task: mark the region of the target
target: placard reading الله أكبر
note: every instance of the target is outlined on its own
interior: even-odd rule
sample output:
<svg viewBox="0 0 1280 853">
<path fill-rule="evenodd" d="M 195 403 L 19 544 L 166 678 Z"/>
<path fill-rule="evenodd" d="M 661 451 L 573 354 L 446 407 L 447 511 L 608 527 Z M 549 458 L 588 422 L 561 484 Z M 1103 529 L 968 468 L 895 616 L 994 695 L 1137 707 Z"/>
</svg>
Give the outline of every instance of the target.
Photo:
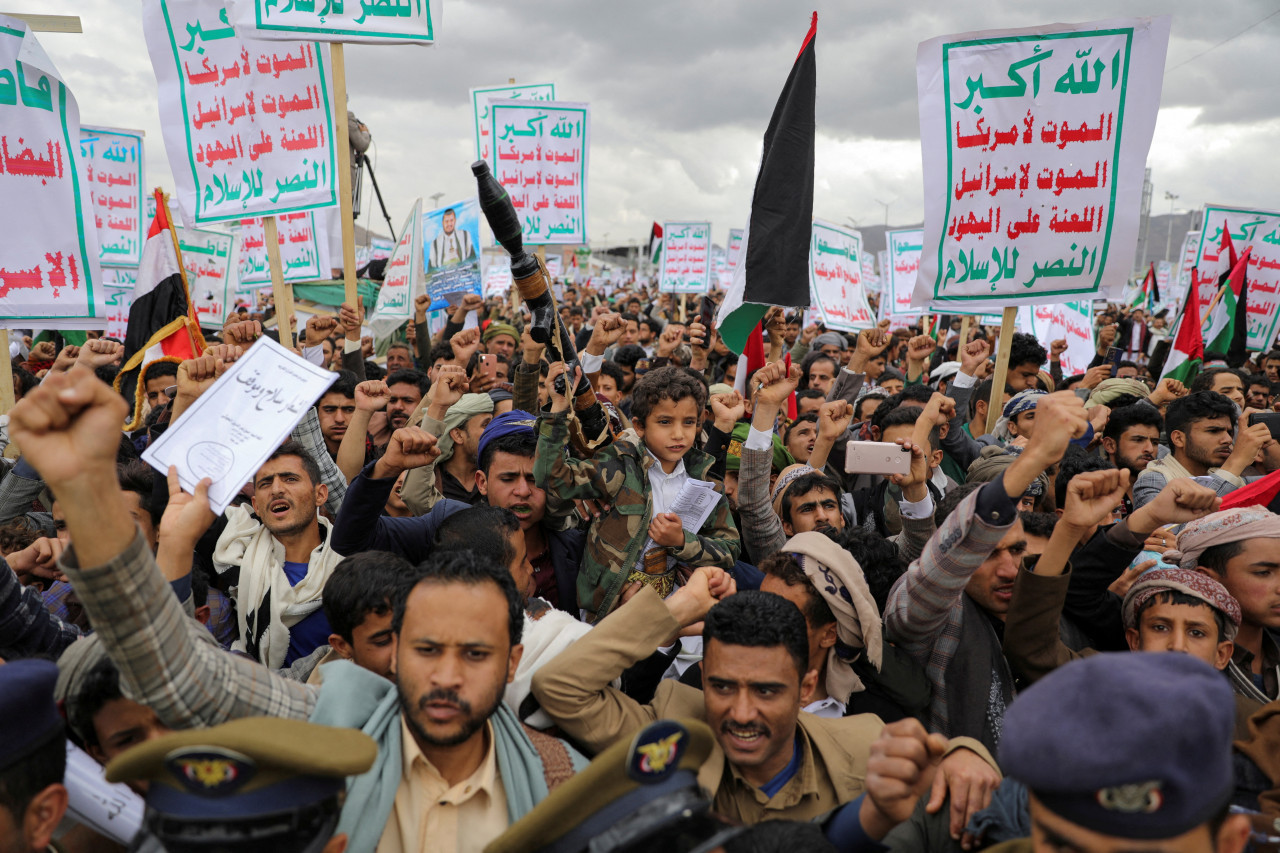
<svg viewBox="0 0 1280 853">
<path fill-rule="evenodd" d="M 983 32 L 937 38 L 920 45 L 917 64 L 925 186 L 925 239 L 912 304 L 937 309 L 944 303 L 986 303 L 988 307 L 1061 302 L 1097 293 L 1117 296 L 1128 278 L 1137 236 L 1138 210 L 1146 160 L 1158 107 L 1170 21 L 1167 17 Z"/>
</svg>

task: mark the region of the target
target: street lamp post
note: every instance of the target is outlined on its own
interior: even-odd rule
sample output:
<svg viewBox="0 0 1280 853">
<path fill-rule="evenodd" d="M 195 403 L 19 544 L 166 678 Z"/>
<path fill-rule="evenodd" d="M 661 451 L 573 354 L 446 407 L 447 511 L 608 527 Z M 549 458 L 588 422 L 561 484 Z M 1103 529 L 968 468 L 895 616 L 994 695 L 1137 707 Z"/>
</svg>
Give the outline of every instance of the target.
<svg viewBox="0 0 1280 853">
<path fill-rule="evenodd" d="M 894 203 L 896 203 L 896 199 L 889 202 L 884 202 L 876 198 L 875 202 L 884 208 L 884 224 L 887 230 L 888 222 L 888 214 L 890 206 Z"/>
<path fill-rule="evenodd" d="M 438 200 L 446 194 L 442 192 L 437 192 L 430 195 L 432 202 L 432 209 L 438 208 Z"/>
</svg>

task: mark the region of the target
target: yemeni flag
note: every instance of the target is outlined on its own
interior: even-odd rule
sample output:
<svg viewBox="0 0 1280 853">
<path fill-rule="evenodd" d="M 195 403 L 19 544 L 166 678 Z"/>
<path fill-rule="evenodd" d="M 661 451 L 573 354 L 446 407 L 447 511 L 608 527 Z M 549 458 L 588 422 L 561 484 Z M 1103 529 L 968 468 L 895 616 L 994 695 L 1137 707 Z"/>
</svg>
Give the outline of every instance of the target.
<svg viewBox="0 0 1280 853">
<path fill-rule="evenodd" d="M 147 365 L 160 360 L 178 362 L 195 357 L 204 351 L 205 345 L 189 294 L 185 274 L 179 259 L 177 239 L 162 191 L 156 189 L 156 211 L 144 246 L 128 322 L 122 368 L 115 381 L 115 389 L 134 403 L 132 415 L 124 430 L 133 431 L 141 426 L 145 387 L 144 373 Z"/>
<path fill-rule="evenodd" d="M 809 29 L 764 134 L 762 157 L 737 266 L 734 270 L 731 287 L 716 316 L 716 326 L 729 349 L 741 353 L 753 328 L 759 323 L 770 306 L 804 308 L 810 305 L 809 268 L 814 177 L 817 13 L 813 14 Z"/>
<path fill-rule="evenodd" d="M 1226 354 L 1235 346 L 1242 345 L 1247 332 L 1247 322 L 1244 312 L 1246 300 L 1246 271 L 1251 249 L 1246 247 L 1243 255 L 1236 260 L 1225 280 L 1221 284 L 1204 330 L 1206 351 Z M 1242 338 L 1238 343 L 1236 337 Z"/>
<path fill-rule="evenodd" d="M 663 227 L 657 222 L 653 222 L 649 244 L 649 256 L 651 263 L 656 265 L 659 261 L 663 239 Z"/>
<path fill-rule="evenodd" d="M 1204 342 L 1201 329 L 1198 300 L 1193 289 L 1188 298 L 1174 330 L 1173 343 L 1164 364 L 1160 379 L 1173 378 L 1188 386 L 1199 370 L 1204 358 Z"/>
</svg>

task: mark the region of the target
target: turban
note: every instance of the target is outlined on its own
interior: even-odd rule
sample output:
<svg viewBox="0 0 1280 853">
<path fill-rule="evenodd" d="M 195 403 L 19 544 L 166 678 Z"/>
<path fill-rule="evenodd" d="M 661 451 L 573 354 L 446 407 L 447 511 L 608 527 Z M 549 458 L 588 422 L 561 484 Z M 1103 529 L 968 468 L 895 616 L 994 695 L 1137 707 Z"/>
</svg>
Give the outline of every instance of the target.
<svg viewBox="0 0 1280 853">
<path fill-rule="evenodd" d="M 971 463 L 966 473 L 966 482 L 976 482 L 983 483 L 993 481 L 999 477 L 1010 464 L 1017 458 L 1018 454 L 1008 449 L 992 445 L 982 449 L 980 457 Z M 1036 497 L 1044 494 L 1049 484 L 1048 474 L 1041 472 L 1029 486 L 1026 493 Z"/>
<path fill-rule="evenodd" d="M 1015 394 L 1004 407 L 1001 418 L 997 422 L 994 432 L 995 437 L 1004 443 L 1013 437 L 1008 429 L 1008 423 L 1015 420 L 1021 414 L 1036 408 L 1038 404 L 1038 398 L 1046 393 L 1035 389 L 1026 389 Z"/>
<path fill-rule="evenodd" d="M 499 335 L 509 335 L 518 344 L 520 340 L 520 334 L 513 325 L 499 322 L 491 322 L 482 335 L 482 341 L 487 342 Z"/>
<path fill-rule="evenodd" d="M 791 464 L 780 472 L 774 485 L 771 495 L 771 500 L 774 511 L 781 519 L 782 516 L 782 499 L 790 485 L 800 478 L 808 474 L 817 472 L 814 468 L 805 464 Z"/>
<path fill-rule="evenodd" d="M 715 383 L 708 387 L 708 398 L 720 394 L 729 394 L 733 393 L 734 389 L 732 386 L 725 383 Z"/>
<path fill-rule="evenodd" d="M 1240 604 L 1220 583 L 1205 573 L 1186 569 L 1155 569 L 1144 573 L 1130 589 L 1123 602 L 1122 609 L 1123 624 L 1127 628 L 1137 628 L 1137 614 L 1150 598 L 1162 592 L 1175 591 L 1197 598 L 1225 616 L 1227 624 L 1224 636 L 1219 640 L 1233 640 L 1242 618 Z"/>
<path fill-rule="evenodd" d="M 1122 396 L 1134 396 L 1144 400 L 1150 397 L 1150 389 L 1143 382 L 1130 378 L 1112 378 L 1102 381 L 1093 391 L 1085 404 L 1086 409 L 1099 405 L 1109 405 Z"/>
<path fill-rule="evenodd" d="M 851 694 L 866 689 L 851 667 L 860 652 L 865 651 L 868 660 L 878 671 L 882 661 L 881 617 L 862 570 L 855 558 L 823 533 L 811 531 L 798 534 L 785 543 L 783 550 L 796 556 L 802 569 L 835 616 L 837 628 L 837 642 L 828 654 L 826 684 L 828 695 L 844 703 Z"/>
<path fill-rule="evenodd" d="M 445 428 L 437 443 L 440 452 L 436 464 L 441 465 L 453 456 L 454 442 L 450 435 L 451 430 L 464 427 L 473 416 L 493 413 L 495 401 L 486 393 L 469 393 L 464 395 L 447 410 L 443 423 Z"/>
<path fill-rule="evenodd" d="M 1252 506 L 1219 511 L 1186 524 L 1179 533 L 1175 549 L 1164 552 L 1164 560 L 1183 569 L 1195 569 L 1202 553 L 1213 547 L 1256 538 L 1280 538 L 1280 517 L 1261 506 Z"/>
<path fill-rule="evenodd" d="M 525 411 L 513 410 L 496 416 L 483 431 L 477 447 L 477 463 L 482 456 L 487 445 L 493 440 L 517 433 L 524 433 L 533 434 L 537 420 L 536 416 Z"/>
<path fill-rule="evenodd" d="M 817 350 L 826 345 L 835 345 L 842 351 L 846 350 L 848 345 L 846 338 L 841 334 L 834 332 L 826 332 L 815 337 L 813 342 L 812 349 Z"/>
<path fill-rule="evenodd" d="M 745 422 L 739 422 L 733 429 L 726 453 L 726 471 L 735 472 L 740 469 L 742 446 L 749 434 L 750 424 Z M 780 437 L 775 433 L 772 437 L 773 452 L 772 465 L 772 471 L 778 472 L 790 465 L 795 464 L 795 460 L 786 449 Z"/>
</svg>

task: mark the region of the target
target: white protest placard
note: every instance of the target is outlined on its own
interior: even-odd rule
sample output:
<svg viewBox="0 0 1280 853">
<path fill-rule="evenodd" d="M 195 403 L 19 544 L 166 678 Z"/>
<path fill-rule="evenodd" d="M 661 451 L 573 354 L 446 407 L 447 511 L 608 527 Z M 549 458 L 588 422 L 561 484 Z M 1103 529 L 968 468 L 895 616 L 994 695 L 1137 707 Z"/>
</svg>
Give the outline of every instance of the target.
<svg viewBox="0 0 1280 853">
<path fill-rule="evenodd" d="M 330 277 L 330 257 L 325 212 L 307 211 L 278 215 L 276 219 L 284 282 L 302 281 Z M 241 288 L 270 286 L 270 272 L 266 249 L 266 241 L 262 218 L 240 221 L 240 246 L 238 268 L 238 280 Z"/>
<path fill-rule="evenodd" d="M 268 40 L 294 40 L 308 37 L 319 41 L 390 44 L 397 43 L 432 44 L 436 38 L 440 14 L 440 0 L 304 0 L 232 0 L 232 22 L 238 35 L 244 38 Z"/>
<path fill-rule="evenodd" d="M 549 255 L 544 259 L 548 275 L 552 278 L 560 278 L 563 273 L 563 258 L 559 255 Z"/>
<path fill-rule="evenodd" d="M 659 291 L 669 293 L 706 293 L 710 286 L 711 266 L 711 224 L 707 222 L 663 222 L 664 237 L 659 260 Z"/>
<path fill-rule="evenodd" d="M 1053 305 L 1020 306 L 1018 313 L 1018 325 L 1023 331 L 1033 335 L 1046 349 L 1052 341 L 1066 339 L 1068 347 L 1061 357 L 1061 365 L 1064 376 L 1071 376 L 1085 373 L 1096 352 L 1092 331 L 1092 299 Z M 996 325 L 1000 322 L 1001 317 L 994 317 Z"/>
<path fill-rule="evenodd" d="M 1170 289 L 1173 275 L 1173 265 L 1168 261 L 1162 260 L 1155 263 L 1155 274 L 1156 286 L 1160 296 L 1160 303 L 1167 303 L 1171 301 L 1172 294 Z"/>
<path fill-rule="evenodd" d="M 186 224 L 198 225 L 337 205 L 338 183 L 329 78 L 323 50 L 314 42 L 261 41 L 239 38 L 228 21 L 225 0 L 143 0 L 144 31 L 157 83 L 165 147 L 177 186 L 178 207 Z"/>
<path fill-rule="evenodd" d="M 1191 288 L 1200 244 L 1201 230 L 1190 230 L 1184 237 L 1179 255 L 1175 286 L 1173 292 L 1164 298 L 1169 305 L 1180 306 Z"/>
<path fill-rule="evenodd" d="M 1203 322 L 1208 323 L 1208 306 L 1217 291 L 1217 280 L 1213 272 L 1218 268 L 1220 248 L 1224 227 L 1229 229 L 1237 257 L 1242 256 L 1246 248 L 1252 249 L 1246 273 L 1248 330 L 1247 349 L 1255 351 L 1266 351 L 1275 340 L 1280 316 L 1280 212 L 1229 207 L 1220 205 L 1207 205 L 1204 210 L 1203 227 L 1197 253 L 1194 281 L 1199 298 Z M 1222 261 L 1224 269 L 1227 262 L 1225 257 Z"/>
<path fill-rule="evenodd" d="M 188 290 L 200 325 L 205 328 L 221 329 L 234 306 L 235 281 L 231 275 L 234 238 L 231 234 L 209 230 L 177 228 L 182 264 L 187 274 Z"/>
<path fill-rule="evenodd" d="M 532 102 L 520 100 L 489 100 L 490 131 L 494 149 L 491 167 L 499 182 L 506 188 L 523 226 L 524 244 L 529 245 L 558 243 L 587 244 L 587 170 L 590 135 L 589 104 L 574 102 Z"/>
<path fill-rule="evenodd" d="M 162 473 L 175 465 L 183 489 L 191 493 L 202 478 L 210 477 L 209 502 L 214 512 L 221 514 L 243 486 L 290 433 L 310 407 L 337 378 L 337 374 L 305 361 L 268 337 L 261 338 L 185 411 L 182 417 L 144 451 L 143 459 Z"/>
<path fill-rule="evenodd" d="M 85 167 L 80 158 L 80 126 L 77 102 L 25 22 L 0 15 L 0 181 L 0 228 L 6 236 L 0 247 L 0 327 L 30 326 L 33 319 L 43 328 L 100 328 L 104 314 L 98 243 Z"/>
<path fill-rule="evenodd" d="M 481 238 L 479 200 L 473 197 L 425 213 L 420 216 L 421 246 L 425 263 L 425 291 L 431 298 L 429 310 L 441 310 L 462 301 L 456 294 L 473 293 L 479 295 L 482 291 L 480 256 Z"/>
<path fill-rule="evenodd" d="M 1145 164 L 1159 102 L 1171 18 L 1165 17 L 970 33 L 933 39 L 919 45 L 917 67 L 925 188 L 925 240 L 913 301 L 918 307 L 950 302 L 985 303 L 986 309 L 1017 304 L 1051 304 L 1090 294 L 1117 297 L 1124 287 L 1135 250 Z"/>
<path fill-rule="evenodd" d="M 867 302 L 862 281 L 862 239 L 859 233 L 819 219 L 813 222 L 810 252 L 810 293 L 813 306 L 823 324 L 829 329 L 841 331 L 857 331 L 875 326 L 876 319 Z"/>
<path fill-rule="evenodd" d="M 745 229 L 739 228 L 731 228 L 729 231 L 729 237 L 726 249 L 726 256 L 729 269 L 731 273 L 740 260 L 740 256 L 742 247 L 742 242 Z"/>
<path fill-rule="evenodd" d="M 400 238 L 385 269 L 385 274 L 375 307 L 368 322 L 375 338 L 385 339 L 414 316 L 414 299 L 425 291 L 422 266 L 422 252 L 418 241 L 422 238 L 420 225 L 422 200 L 417 198 L 403 227 Z"/>
<path fill-rule="evenodd" d="M 919 309 L 912 309 L 912 296 L 923 246 L 923 229 L 901 229 L 886 232 L 887 247 L 885 259 L 886 286 L 881 296 L 882 306 L 881 317 L 889 319 L 893 326 L 904 326 L 918 323 L 922 315 Z"/>
<path fill-rule="evenodd" d="M 137 268 L 123 268 L 103 267 L 105 323 L 105 336 L 123 342 L 126 335 L 130 309 L 138 276 Z"/>
<path fill-rule="evenodd" d="M 506 296 L 510 291 L 514 283 L 510 263 L 510 257 L 504 253 L 490 258 L 483 274 L 483 294 L 486 298 L 492 296 Z"/>
<path fill-rule="evenodd" d="M 474 88 L 470 90 L 470 94 L 473 113 L 477 159 L 492 163 L 492 153 L 489 105 L 491 100 L 555 101 L 555 85 L 550 83 L 542 84 L 510 85 Z"/>
<path fill-rule="evenodd" d="M 712 278 L 715 288 L 726 291 L 731 287 L 733 273 L 728 264 L 726 249 L 713 245 L 712 250 Z"/>
<path fill-rule="evenodd" d="M 148 196 L 142 189 L 145 185 L 143 137 L 141 132 L 99 127 L 82 127 L 80 135 L 80 154 L 85 170 L 84 179 L 88 187 L 98 239 L 100 263 L 133 267 L 140 263 L 142 246 L 150 219 L 145 216 L 143 199 Z"/>
</svg>

